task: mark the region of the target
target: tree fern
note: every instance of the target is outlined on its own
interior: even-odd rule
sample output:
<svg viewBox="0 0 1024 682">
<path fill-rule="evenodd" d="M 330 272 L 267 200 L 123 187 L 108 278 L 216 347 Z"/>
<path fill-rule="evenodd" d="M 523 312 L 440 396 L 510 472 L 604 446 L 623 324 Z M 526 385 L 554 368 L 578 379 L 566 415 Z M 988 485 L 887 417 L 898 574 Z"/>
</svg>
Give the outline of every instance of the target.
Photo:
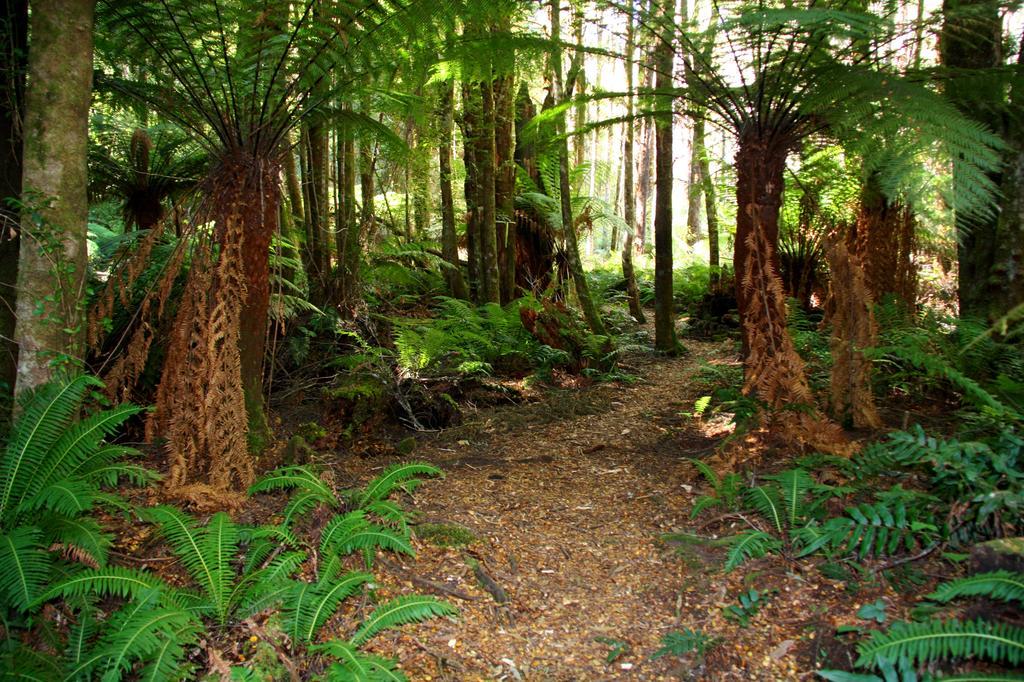
<svg viewBox="0 0 1024 682">
<path fill-rule="evenodd" d="M 452 606 L 445 602 L 432 597 L 420 595 L 410 595 L 396 598 L 377 607 L 365 620 L 350 640 L 352 645 L 360 646 L 368 641 L 381 631 L 407 623 L 420 622 L 437 616 L 454 616 L 457 612 Z"/>
<path fill-rule="evenodd" d="M 1024 574 L 1014 573 L 1007 571 L 996 571 L 974 575 L 940 584 L 927 598 L 934 601 L 945 602 L 964 596 L 981 596 L 1004 601 L 1014 601 L 1024 603 Z"/>
</svg>

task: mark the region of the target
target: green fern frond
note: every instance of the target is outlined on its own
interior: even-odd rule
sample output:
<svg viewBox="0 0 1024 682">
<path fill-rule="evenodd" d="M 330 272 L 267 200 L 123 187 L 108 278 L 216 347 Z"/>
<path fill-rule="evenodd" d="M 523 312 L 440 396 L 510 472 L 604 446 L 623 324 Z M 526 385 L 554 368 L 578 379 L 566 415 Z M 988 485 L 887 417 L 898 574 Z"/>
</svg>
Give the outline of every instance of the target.
<svg viewBox="0 0 1024 682">
<path fill-rule="evenodd" d="M 365 513 L 361 508 L 342 515 L 337 515 L 329 521 L 321 533 L 320 548 L 320 553 L 326 555 L 338 551 L 338 545 L 346 542 L 355 533 L 365 528 L 369 525 L 365 518 Z"/>
<path fill-rule="evenodd" d="M 254 483 L 248 490 L 248 494 L 252 495 L 257 493 L 285 489 L 296 489 L 317 494 L 322 502 L 334 506 L 338 504 L 333 491 L 322 479 L 308 467 L 299 465 L 280 468 L 270 472 Z"/>
<path fill-rule="evenodd" d="M 957 620 L 942 621 L 931 620 L 924 622 L 896 622 L 886 631 L 873 631 L 868 640 L 858 646 L 859 658 L 855 664 L 859 667 L 874 666 L 880 659 L 894 659 L 905 656 L 914 663 L 970 657 L 1016 666 L 1024 662 L 1024 629 L 1004 623 L 994 623 L 981 620 L 964 622 Z"/>
<path fill-rule="evenodd" d="M 127 567 L 112 566 L 99 569 L 85 569 L 49 587 L 36 601 L 40 603 L 57 598 L 69 599 L 96 596 L 104 597 L 109 596 L 124 598 L 134 598 L 143 593 L 160 592 L 168 586 L 159 578 L 149 572 Z"/>
<path fill-rule="evenodd" d="M 291 638 L 293 648 L 301 643 L 311 642 L 324 622 L 336 611 L 341 602 L 363 585 L 373 580 L 373 576 L 367 573 L 350 572 L 336 579 L 327 576 L 314 584 L 304 583 L 296 584 L 282 606 L 282 617 L 285 630 Z"/>
<path fill-rule="evenodd" d="M 726 571 L 731 571 L 747 560 L 762 557 L 769 553 L 780 549 L 782 545 L 780 541 L 768 533 L 756 530 L 751 530 L 720 539 L 715 543 L 728 546 L 727 559 L 724 567 Z"/>
<path fill-rule="evenodd" d="M 802 469 L 790 469 L 765 478 L 775 481 L 778 485 L 781 500 L 786 514 L 786 520 L 789 527 L 795 527 L 799 518 L 805 515 L 804 502 L 809 492 L 815 489 L 817 485 L 808 472 Z"/>
<path fill-rule="evenodd" d="M 0 596 L 3 602 L 22 612 L 28 611 L 49 577 L 53 558 L 42 543 L 43 533 L 38 527 L 22 526 L 0 536 Z"/>
<path fill-rule="evenodd" d="M 238 549 L 238 528 L 226 513 L 215 513 L 204 527 L 198 527 L 193 517 L 172 507 L 162 506 L 146 510 L 145 516 L 157 523 L 161 533 L 190 574 L 206 594 L 222 624 L 228 616 L 228 598 L 235 575 L 231 562 Z"/>
<path fill-rule="evenodd" d="M 48 520 L 46 526 L 55 543 L 74 548 L 88 556 L 97 566 L 102 567 L 106 565 L 108 550 L 111 544 L 110 536 L 103 532 L 98 521 L 91 517 L 71 518 L 54 517 Z"/>
<path fill-rule="evenodd" d="M 1004 601 L 1011 601 L 1024 602 L 1024 575 L 1004 570 L 978 574 L 940 584 L 935 591 L 928 595 L 927 599 L 944 603 L 963 596 L 981 596 Z"/>
<path fill-rule="evenodd" d="M 778 491 L 774 486 L 760 486 L 748 489 L 745 496 L 748 503 L 773 525 L 777 532 L 781 534 L 784 528 L 786 517 Z"/>
<path fill-rule="evenodd" d="M 379 476 L 374 479 L 367 485 L 359 499 L 358 507 L 363 508 L 372 503 L 386 498 L 398 488 L 409 489 L 409 486 L 416 486 L 420 481 L 415 477 L 424 476 L 431 476 L 444 477 L 443 471 L 437 467 L 424 462 L 397 463 L 389 467 Z"/>
<path fill-rule="evenodd" d="M 91 376 L 81 375 L 70 380 L 45 384 L 35 389 L 23 392 L 19 397 L 22 413 L 15 422 L 0 469 L 0 523 L 7 518 L 16 502 L 32 483 L 32 475 L 43 463 L 46 456 L 65 433 L 77 412 L 86 392 L 91 388 L 100 388 L 103 384 Z"/>
<path fill-rule="evenodd" d="M 413 556 L 415 552 L 407 538 L 400 535 L 392 529 L 376 524 L 368 524 L 364 527 L 350 534 L 345 538 L 336 542 L 334 548 L 341 556 L 359 550 L 370 552 L 378 548 Z"/>
<path fill-rule="evenodd" d="M 361 646 L 383 630 L 413 622 L 421 622 L 428 619 L 441 616 L 453 616 L 458 613 L 450 604 L 432 597 L 420 595 L 409 595 L 396 598 L 377 607 L 362 624 L 350 640 L 352 646 Z"/>
<path fill-rule="evenodd" d="M 902 547 L 909 551 L 932 540 L 938 530 L 933 525 L 916 520 L 908 515 L 907 507 L 901 502 L 890 505 L 884 501 L 873 504 L 864 503 L 846 508 L 845 516 L 828 519 L 820 528 L 820 534 L 801 550 L 797 556 L 803 557 L 825 548 L 831 551 L 842 551 L 855 554 L 862 560 L 869 556 L 889 556 L 895 554 Z"/>
<path fill-rule="evenodd" d="M 362 653 L 356 646 L 341 640 L 332 640 L 324 644 L 313 647 L 313 651 L 338 659 L 327 670 L 327 682 L 406 682 L 407 678 L 397 669 L 394 661 L 370 654 Z"/>
</svg>

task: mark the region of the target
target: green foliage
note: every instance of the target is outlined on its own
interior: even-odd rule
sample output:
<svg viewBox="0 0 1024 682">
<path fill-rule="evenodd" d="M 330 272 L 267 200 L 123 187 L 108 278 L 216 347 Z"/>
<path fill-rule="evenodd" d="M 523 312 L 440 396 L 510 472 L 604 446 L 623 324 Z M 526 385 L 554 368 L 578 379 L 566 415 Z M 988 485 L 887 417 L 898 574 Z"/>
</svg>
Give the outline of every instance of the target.
<svg viewBox="0 0 1024 682">
<path fill-rule="evenodd" d="M 19 396 L 21 413 L 14 423 L 0 462 L 0 600 L 20 612 L 30 611 L 51 576 L 54 558 L 50 548 L 61 548 L 65 553 L 97 566 L 106 565 L 109 540 L 88 513 L 98 503 L 117 503 L 117 498 L 101 491 L 101 486 L 112 485 L 122 478 L 139 483 L 154 479 L 154 474 L 123 462 L 126 457 L 136 454 L 136 450 L 104 442 L 141 409 L 130 405 L 95 412 L 82 419 L 77 418 L 90 391 L 103 385 L 97 380 L 85 375 L 46 384 Z"/>
<path fill-rule="evenodd" d="M 737 604 L 733 604 L 726 606 L 723 610 L 723 614 L 726 619 L 734 622 L 744 628 L 748 627 L 752 618 L 757 615 L 768 599 L 768 593 L 763 593 L 755 589 L 751 589 L 739 595 Z"/>
<path fill-rule="evenodd" d="M 916 667 L 952 660 L 982 660 L 1017 668 L 1024 660 L 1024 629 L 1008 623 L 978 619 L 967 621 L 934 617 L 920 622 L 896 622 L 886 630 L 873 631 L 858 646 L 858 658 L 855 664 L 857 668 L 879 669 L 884 677 L 851 674 L 840 671 L 821 671 L 822 678 L 839 682 L 861 680 L 882 682 L 917 679 Z M 986 597 L 1007 601 L 1024 602 L 1024 575 L 1000 571 L 962 578 L 941 584 L 928 598 L 945 603 L 964 596 Z M 991 673 L 966 674 L 941 679 L 982 680 L 1014 679 Z"/>
<path fill-rule="evenodd" d="M 725 570 L 732 571 L 747 560 L 762 557 L 769 553 L 777 551 L 782 548 L 782 542 L 768 533 L 760 530 L 751 530 L 723 538 L 717 542 L 728 547 Z"/>
<path fill-rule="evenodd" d="M 930 523 L 914 520 L 902 503 L 877 502 L 873 504 L 864 503 L 846 508 L 844 515 L 829 519 L 821 526 L 807 526 L 799 536 L 807 543 L 797 556 L 805 556 L 823 549 L 831 555 L 838 552 L 856 555 L 861 561 L 870 556 L 890 556 L 902 549 L 910 551 L 933 542 L 938 529 Z"/>
<path fill-rule="evenodd" d="M 505 307 L 493 303 L 478 307 L 455 298 L 439 297 L 436 317 L 427 320 L 403 319 L 396 321 L 395 342 L 399 364 L 407 370 L 417 372 L 472 374 L 489 374 L 499 362 L 508 367 L 548 366 L 569 360 L 565 354 L 541 345 L 523 326 L 520 316 L 520 307 L 536 305 L 531 299 L 521 299 Z"/>
<path fill-rule="evenodd" d="M 652 658 L 659 658 L 667 655 L 682 656 L 693 653 L 701 660 L 706 653 L 718 643 L 717 639 L 708 635 L 700 630 L 685 629 L 681 631 L 671 631 L 665 634 L 662 639 L 662 647 L 653 654 Z"/>
<path fill-rule="evenodd" d="M 726 511 L 736 510 L 741 486 L 741 477 L 736 472 L 729 472 L 720 477 L 711 467 L 701 460 L 691 458 L 690 461 L 698 470 L 712 489 L 712 493 L 708 495 L 701 495 L 694 502 L 691 512 L 691 518 L 695 518 L 705 510 L 714 507 L 722 507 Z"/>
</svg>

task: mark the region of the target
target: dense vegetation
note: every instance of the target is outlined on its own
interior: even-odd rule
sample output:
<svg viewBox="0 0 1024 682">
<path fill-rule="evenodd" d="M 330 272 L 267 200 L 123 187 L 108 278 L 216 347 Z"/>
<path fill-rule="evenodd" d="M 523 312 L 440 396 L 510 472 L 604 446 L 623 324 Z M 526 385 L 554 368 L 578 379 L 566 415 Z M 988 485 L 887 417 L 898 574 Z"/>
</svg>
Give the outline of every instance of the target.
<svg viewBox="0 0 1024 682">
<path fill-rule="evenodd" d="M 1008 678 L 1024 664 L 1024 326 L 1024 15 L 1009 0 L 947 0 L 943 3 L 737 0 L 520 1 L 346 0 L 4 0 L 0 25 L 0 300 L 0 673 L 5 679 L 208 680 L 588 679 L 607 678 L 903 680 Z M 502 635 L 540 612 L 521 607 L 517 559 L 498 569 L 492 552 L 527 523 L 509 518 L 528 496 L 556 519 L 566 506 L 543 491 L 561 476 L 557 456 L 590 466 L 570 489 L 602 493 L 604 477 L 647 466 L 661 490 L 613 499 L 624 519 L 647 497 L 687 509 L 594 544 L 600 554 L 642 555 L 652 545 L 695 576 L 721 575 L 721 590 L 686 615 L 681 585 L 673 619 L 633 622 L 661 643 L 647 649 L 596 620 L 582 626 L 607 657 L 569 650 L 553 668 L 522 669 L 453 605 L 486 601 Z M 791 576 L 867 598 L 822 626 L 819 605 L 805 604 L 786 640 L 729 667 L 720 651 L 771 612 Z M 474 528 L 436 518 L 450 476 L 483 469 L 487 496 L 502 499 L 489 515 L 459 499 Z M 645 427 L 666 433 L 654 460 L 621 446 Z M 463 566 L 440 582 L 416 574 L 417 552 Z M 503 442 L 503 462 L 529 466 L 523 488 L 490 470 Z M 545 601 L 569 583 L 537 564 Z M 681 370 L 676 404 L 647 404 Z M 563 596 L 559 613 L 609 607 Z M 592 600 L 619 578 L 596 567 Z M 645 604 L 665 596 L 652 590 L 615 594 Z M 581 428 L 606 441 L 584 448 L 574 439 Z M 522 554 L 560 539 L 536 534 Z M 557 452 L 525 456 L 550 436 Z M 432 661 L 407 666 L 409 646 Z M 744 588 L 721 602 L 738 571 Z"/>
</svg>

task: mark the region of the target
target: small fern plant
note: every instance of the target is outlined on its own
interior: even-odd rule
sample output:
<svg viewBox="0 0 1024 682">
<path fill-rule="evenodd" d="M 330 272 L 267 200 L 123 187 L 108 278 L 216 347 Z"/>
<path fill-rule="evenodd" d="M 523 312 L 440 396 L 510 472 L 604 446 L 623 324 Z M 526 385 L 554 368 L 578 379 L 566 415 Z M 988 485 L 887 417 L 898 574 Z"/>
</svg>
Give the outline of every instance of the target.
<svg viewBox="0 0 1024 682">
<path fill-rule="evenodd" d="M 737 510 L 738 500 L 742 487 L 740 475 L 734 472 L 728 472 L 720 476 L 704 461 L 696 459 L 689 460 L 697 469 L 711 488 L 710 494 L 701 495 L 694 502 L 691 512 L 691 519 L 695 518 L 709 508 L 720 507 L 727 511 Z"/>
<path fill-rule="evenodd" d="M 21 613 L 31 610 L 50 579 L 57 555 L 97 567 L 106 565 L 110 540 L 88 512 L 98 504 L 122 505 L 119 497 L 101 490 L 125 478 L 142 485 L 156 477 L 153 473 L 124 461 L 137 451 L 105 441 L 142 408 L 126 404 L 77 419 L 88 393 L 103 386 L 97 379 L 82 375 L 39 386 L 19 396 L 20 414 L 13 425 L 0 462 L 0 602 Z"/>
<path fill-rule="evenodd" d="M 303 516 L 318 506 L 342 511 L 330 521 L 322 533 L 321 550 L 333 550 L 343 554 L 356 550 L 363 550 L 368 569 L 372 564 L 373 551 L 378 548 L 412 555 L 409 515 L 399 504 L 390 498 L 398 491 L 410 493 L 423 482 L 423 477 L 443 476 L 443 472 L 435 466 L 420 462 L 409 462 L 392 465 L 361 489 L 338 492 L 313 469 L 307 466 L 289 466 L 272 471 L 255 483 L 250 489 L 250 494 L 280 490 L 294 491 L 283 512 L 282 529 L 293 529 Z"/>
<path fill-rule="evenodd" d="M 820 677 L 835 682 L 884 682 L 916 679 L 917 668 L 927 666 L 932 669 L 937 663 L 978 660 L 1019 670 L 1024 661 L 1024 628 L 1009 623 L 982 619 L 968 620 L 934 618 L 921 622 L 895 622 L 886 630 L 873 631 L 858 647 L 857 668 L 881 671 L 883 676 L 857 674 L 832 670 L 819 672 Z M 998 571 L 970 576 L 941 584 L 926 598 L 945 605 L 963 597 L 982 597 L 1017 604 L 1024 604 L 1024 574 Z M 1018 678 L 987 672 L 983 675 L 955 676 L 947 679 L 1009 680 Z"/>
</svg>

